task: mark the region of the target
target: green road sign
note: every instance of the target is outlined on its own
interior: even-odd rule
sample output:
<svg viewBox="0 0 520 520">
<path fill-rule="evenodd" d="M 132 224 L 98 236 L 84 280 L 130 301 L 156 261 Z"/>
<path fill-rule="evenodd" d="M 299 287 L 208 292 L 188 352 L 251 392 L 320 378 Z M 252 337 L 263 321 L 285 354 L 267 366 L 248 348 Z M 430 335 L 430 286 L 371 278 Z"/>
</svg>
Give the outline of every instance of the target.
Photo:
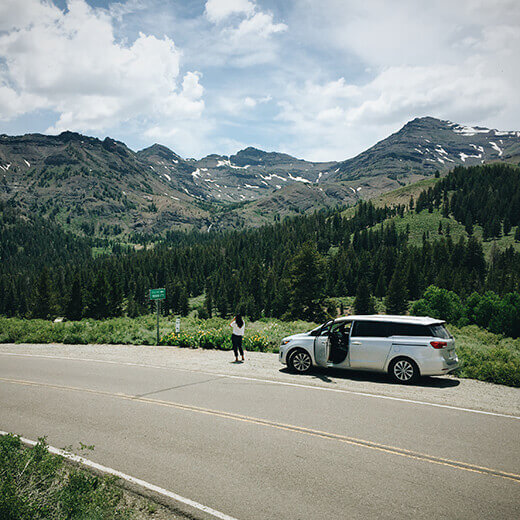
<svg viewBox="0 0 520 520">
<path fill-rule="evenodd" d="M 152 300 L 164 300 L 166 297 L 166 292 L 165 288 L 159 288 L 157 289 L 150 289 L 149 292 L 149 299 Z"/>
</svg>

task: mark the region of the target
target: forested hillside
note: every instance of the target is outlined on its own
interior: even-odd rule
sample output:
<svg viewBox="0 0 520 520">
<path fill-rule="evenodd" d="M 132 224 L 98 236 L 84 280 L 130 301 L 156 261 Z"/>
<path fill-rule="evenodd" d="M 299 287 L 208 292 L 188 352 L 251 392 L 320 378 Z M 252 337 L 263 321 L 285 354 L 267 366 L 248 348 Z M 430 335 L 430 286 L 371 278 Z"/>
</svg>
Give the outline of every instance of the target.
<svg viewBox="0 0 520 520">
<path fill-rule="evenodd" d="M 416 211 L 419 212 L 424 209 L 441 208 L 443 215 L 447 216 L 451 214 L 454 218 L 465 226 L 467 233 L 472 234 L 474 224 L 479 224 L 483 229 L 483 236 L 484 240 L 509 234 L 513 226 L 520 225 L 520 184 L 518 180 L 519 172 L 517 168 L 506 167 L 503 165 L 496 164 L 485 166 L 466 168 L 457 167 L 445 178 L 432 187 L 422 193 L 417 202 Z M 520 240 L 520 228 L 516 228 L 516 237 Z"/>
<path fill-rule="evenodd" d="M 0 314 L 43 318 L 63 315 L 72 319 L 144 314 L 150 311 L 146 290 L 153 287 L 167 287 L 167 298 L 163 311 L 183 314 L 188 311 L 188 298 L 206 293 L 203 313 L 225 315 L 239 310 L 251 317 L 268 316 L 294 318 L 322 319 L 327 311 L 326 298 L 359 294 L 360 286 L 369 296 L 386 297 L 388 312 L 405 312 L 408 300 L 417 300 L 430 284 L 451 290 L 464 299 L 474 292 L 493 291 L 499 295 L 520 291 L 520 254 L 512 248 L 496 249 L 491 260 L 486 261 L 481 241 L 472 235 L 454 240 L 448 232 L 432 240 L 425 237 L 419 245 L 409 243 L 406 230 L 397 231 L 394 222 L 384 223 L 389 218 L 438 207 L 458 219 L 468 219 L 458 209 L 464 204 L 479 223 L 498 219 L 501 233 L 518 233 L 518 214 L 513 211 L 517 204 L 520 184 L 519 169 L 502 165 L 457 169 L 418 197 L 414 210 L 404 205 L 377 208 L 370 202 L 359 202 L 352 218 L 333 211 L 286 219 L 282 222 L 254 230 L 219 233 L 171 233 L 146 249 L 130 252 L 116 249 L 112 254 L 93 258 L 87 242 L 75 239 L 41 220 L 26 222 L 4 206 L 2 212 L 2 260 L 0 275 Z M 478 212 L 485 198 L 498 206 L 495 211 Z M 329 304 L 328 312 L 336 312 Z"/>
</svg>

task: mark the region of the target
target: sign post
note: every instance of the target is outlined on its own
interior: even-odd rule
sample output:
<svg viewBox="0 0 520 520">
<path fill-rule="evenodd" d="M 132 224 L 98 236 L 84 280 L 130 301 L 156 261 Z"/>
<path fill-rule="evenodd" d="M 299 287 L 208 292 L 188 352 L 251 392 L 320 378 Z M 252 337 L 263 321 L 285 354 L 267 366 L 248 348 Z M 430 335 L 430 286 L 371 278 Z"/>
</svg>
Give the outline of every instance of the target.
<svg viewBox="0 0 520 520">
<path fill-rule="evenodd" d="M 156 300 L 157 318 L 157 335 L 156 344 L 159 345 L 160 338 L 159 325 L 160 306 L 160 302 L 166 298 L 166 288 L 160 288 L 156 289 L 149 289 L 149 300 Z"/>
</svg>

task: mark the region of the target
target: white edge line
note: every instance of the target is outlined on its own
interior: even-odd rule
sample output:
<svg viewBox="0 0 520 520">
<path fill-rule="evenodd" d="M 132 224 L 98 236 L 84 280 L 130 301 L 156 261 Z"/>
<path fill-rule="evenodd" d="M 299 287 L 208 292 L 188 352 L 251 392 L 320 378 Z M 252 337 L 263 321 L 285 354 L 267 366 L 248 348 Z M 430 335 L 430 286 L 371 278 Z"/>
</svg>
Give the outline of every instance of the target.
<svg viewBox="0 0 520 520">
<path fill-rule="evenodd" d="M 62 356 L 0 352 L 0 355 L 5 355 L 23 357 L 30 357 L 76 361 L 81 361 L 139 367 L 199 373 L 207 375 L 212 375 L 234 379 L 250 381 L 315 390 L 338 393 L 344 393 L 366 397 L 383 399 L 434 407 L 506 418 L 520 420 L 520 416 L 513 415 L 461 407 L 456 406 L 422 401 L 357 391 L 352 390 L 328 388 L 317 386 L 295 383 L 262 379 L 244 376 L 240 376 L 200 370 L 187 369 L 175 367 L 116 361 Z"/>
<path fill-rule="evenodd" d="M 228 515 L 189 499 L 150 483 L 108 467 L 102 465 L 82 457 L 51 446 L 46 446 L 49 452 L 63 457 L 74 462 L 79 463 L 83 465 L 114 476 L 126 481 L 137 485 L 202 511 L 222 520 L 238 520 Z M 20 437 L 20 439 L 23 443 L 34 446 L 38 443 L 36 441 Z M 8 435 L 8 432 L 0 431 L 0 435 Z"/>
</svg>

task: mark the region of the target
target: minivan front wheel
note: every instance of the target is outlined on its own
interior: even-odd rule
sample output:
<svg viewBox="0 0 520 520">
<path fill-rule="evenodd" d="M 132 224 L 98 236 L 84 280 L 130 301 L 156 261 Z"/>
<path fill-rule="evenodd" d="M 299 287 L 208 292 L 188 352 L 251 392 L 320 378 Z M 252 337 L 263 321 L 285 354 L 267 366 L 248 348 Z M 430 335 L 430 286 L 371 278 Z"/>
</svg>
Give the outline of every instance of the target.
<svg viewBox="0 0 520 520">
<path fill-rule="evenodd" d="M 410 359 L 406 358 L 399 358 L 394 360 L 393 360 L 389 368 L 389 373 L 393 380 L 399 383 L 404 384 L 409 384 L 414 382 L 418 379 L 419 375 L 419 370 L 415 362 Z"/>
<path fill-rule="evenodd" d="M 309 372 L 312 366 L 312 360 L 310 354 L 304 350 L 299 349 L 294 351 L 289 355 L 288 362 L 288 366 L 291 371 L 302 374 Z"/>
</svg>

